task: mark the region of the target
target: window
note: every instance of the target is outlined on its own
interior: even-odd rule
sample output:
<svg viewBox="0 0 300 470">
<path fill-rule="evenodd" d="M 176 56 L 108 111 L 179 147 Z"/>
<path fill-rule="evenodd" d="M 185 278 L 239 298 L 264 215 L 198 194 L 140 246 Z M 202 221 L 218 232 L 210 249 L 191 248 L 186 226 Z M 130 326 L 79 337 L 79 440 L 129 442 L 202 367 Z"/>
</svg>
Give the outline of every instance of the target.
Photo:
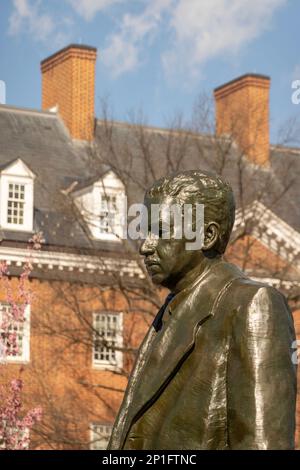
<svg viewBox="0 0 300 470">
<path fill-rule="evenodd" d="M 0 331 L 1 350 L 4 357 L 2 359 L 8 362 L 28 362 L 30 354 L 30 324 L 29 313 L 30 307 L 27 305 L 24 312 L 24 321 L 11 321 L 7 329 Z M 2 320 L 7 318 L 10 319 L 11 317 L 11 305 L 6 303 L 0 303 L 0 327 L 2 323 Z M 16 341 L 17 351 L 18 352 L 14 353 L 14 343 L 9 343 L 9 334 L 13 334 L 16 335 Z M 5 351 L 3 351 L 3 345 Z"/>
<path fill-rule="evenodd" d="M 93 350 L 93 365 L 105 368 L 113 369 L 122 367 L 123 359 L 121 349 L 123 345 L 123 339 L 122 335 L 123 331 L 122 318 L 122 314 L 120 313 L 104 312 L 106 313 L 94 313 L 93 318 L 94 339 Z"/>
<path fill-rule="evenodd" d="M 75 191 L 74 196 L 75 202 L 87 224 L 93 238 L 99 240 L 120 242 L 126 234 L 127 226 L 127 205 L 125 187 L 121 180 L 110 170 L 102 178 Z"/>
<path fill-rule="evenodd" d="M 115 233 L 117 229 L 117 217 L 118 213 L 117 204 L 117 196 L 112 194 L 101 194 L 100 211 L 100 224 L 99 228 L 101 233 Z"/>
<path fill-rule="evenodd" d="M 9 183 L 8 199 L 7 208 L 7 224 L 14 224 L 23 225 L 24 221 L 24 211 L 25 189 L 25 185 L 19 184 Z"/>
<path fill-rule="evenodd" d="M 35 175 L 21 159 L 17 159 L 6 167 L 0 171 L 0 222 L 1 228 L 12 230 L 18 230 L 32 232 L 33 228 L 34 185 Z"/>
<path fill-rule="evenodd" d="M 90 446 L 91 450 L 106 450 L 108 444 L 112 429 L 112 425 L 102 424 L 92 424 L 91 427 L 91 439 Z"/>
<path fill-rule="evenodd" d="M 30 441 L 30 431 L 27 427 L 23 429 L 9 426 L 9 427 L 5 424 L 5 420 L 3 426 L 5 430 L 5 442 L 0 436 L 0 450 L 28 450 Z M 7 444 L 14 445 L 14 449 L 7 449 Z"/>
</svg>

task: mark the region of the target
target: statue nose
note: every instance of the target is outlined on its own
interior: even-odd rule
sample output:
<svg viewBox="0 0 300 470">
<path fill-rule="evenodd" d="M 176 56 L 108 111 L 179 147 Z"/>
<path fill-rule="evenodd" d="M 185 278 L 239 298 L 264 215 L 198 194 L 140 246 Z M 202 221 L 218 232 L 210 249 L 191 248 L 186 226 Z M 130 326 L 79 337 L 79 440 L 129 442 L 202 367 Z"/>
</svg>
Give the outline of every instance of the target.
<svg viewBox="0 0 300 470">
<path fill-rule="evenodd" d="M 147 237 L 142 244 L 140 248 L 140 253 L 142 256 L 146 256 L 154 253 L 155 250 L 154 241 L 149 239 L 151 238 Z"/>
</svg>

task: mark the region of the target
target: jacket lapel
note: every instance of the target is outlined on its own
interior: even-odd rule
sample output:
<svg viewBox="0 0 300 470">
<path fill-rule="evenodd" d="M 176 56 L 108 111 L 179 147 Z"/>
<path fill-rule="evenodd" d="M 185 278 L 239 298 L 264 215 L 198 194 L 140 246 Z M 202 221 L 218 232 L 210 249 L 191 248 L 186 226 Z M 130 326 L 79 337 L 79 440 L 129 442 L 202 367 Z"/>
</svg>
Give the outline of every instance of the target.
<svg viewBox="0 0 300 470">
<path fill-rule="evenodd" d="M 151 327 L 142 345 L 136 365 L 132 374 L 125 398 L 117 420 L 120 444 L 122 448 L 130 427 L 146 410 L 166 386 L 188 355 L 194 344 L 196 334 L 200 326 L 214 314 L 214 307 L 226 286 L 234 278 L 241 277 L 242 273 L 235 269 L 227 268 L 233 265 L 219 261 L 213 264 L 187 288 L 180 292 L 170 303 L 165 311 L 163 328 L 158 333 Z"/>
</svg>

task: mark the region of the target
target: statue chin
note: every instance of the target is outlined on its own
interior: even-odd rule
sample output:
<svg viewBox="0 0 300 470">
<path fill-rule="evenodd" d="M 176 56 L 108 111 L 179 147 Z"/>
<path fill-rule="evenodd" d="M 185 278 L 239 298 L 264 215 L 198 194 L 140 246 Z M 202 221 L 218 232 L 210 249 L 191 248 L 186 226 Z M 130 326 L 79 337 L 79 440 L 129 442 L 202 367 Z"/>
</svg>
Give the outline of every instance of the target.
<svg viewBox="0 0 300 470">
<path fill-rule="evenodd" d="M 153 273 L 155 274 L 151 274 L 151 279 L 154 284 L 160 285 L 164 285 L 164 277 L 162 273 Z"/>
</svg>

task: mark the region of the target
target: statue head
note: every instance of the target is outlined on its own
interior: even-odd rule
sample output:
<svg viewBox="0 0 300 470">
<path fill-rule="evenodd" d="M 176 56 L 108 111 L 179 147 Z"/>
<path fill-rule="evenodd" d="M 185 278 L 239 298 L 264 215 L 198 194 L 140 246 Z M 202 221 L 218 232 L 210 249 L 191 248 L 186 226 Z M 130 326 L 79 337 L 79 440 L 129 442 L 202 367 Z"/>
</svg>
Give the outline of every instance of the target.
<svg viewBox="0 0 300 470">
<path fill-rule="evenodd" d="M 140 253 L 144 256 L 147 269 L 154 283 L 163 285 L 171 289 L 193 268 L 206 258 L 212 258 L 220 256 L 224 253 L 229 240 L 234 222 L 235 212 L 235 203 L 232 188 L 224 179 L 212 173 L 196 170 L 175 173 L 158 180 L 147 190 L 144 201 L 149 218 L 147 235 L 140 249 Z M 179 240 L 174 237 L 175 220 L 170 210 L 170 237 L 164 239 L 159 231 L 159 236 L 153 236 L 151 229 L 153 221 L 150 220 L 151 208 L 154 204 L 169 207 L 173 205 L 180 205 L 183 214 L 184 205 L 189 204 L 193 207 L 193 214 L 195 214 L 194 208 L 197 204 L 204 206 L 203 242 L 201 248 L 195 250 L 187 249 L 187 240 L 184 234 Z"/>
</svg>

